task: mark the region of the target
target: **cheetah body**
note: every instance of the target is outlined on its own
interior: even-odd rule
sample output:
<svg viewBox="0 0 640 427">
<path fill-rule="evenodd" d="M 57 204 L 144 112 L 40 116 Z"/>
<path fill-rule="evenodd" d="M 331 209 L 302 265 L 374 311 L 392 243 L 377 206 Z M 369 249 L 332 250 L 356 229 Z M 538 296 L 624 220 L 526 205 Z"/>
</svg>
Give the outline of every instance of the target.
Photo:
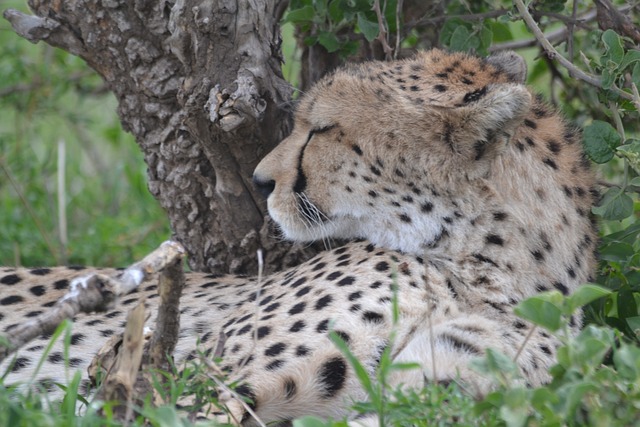
<svg viewBox="0 0 640 427">
<path fill-rule="evenodd" d="M 390 345 L 393 360 L 420 363 L 421 370 L 394 372 L 391 384 L 420 387 L 426 381 L 461 381 L 479 395 L 490 390 L 491 380 L 468 368 L 469 361 L 491 347 L 517 359 L 524 380 L 532 386 L 548 381 L 547 369 L 554 363 L 558 341 L 541 330 L 535 331 L 522 346 L 532 327 L 512 314 L 514 304 L 540 291 L 556 289 L 566 294 L 588 279 L 594 268 L 595 229 L 588 215 L 595 196 L 593 176 L 580 148 L 579 134 L 522 85 L 526 71 L 520 58 L 509 52 L 485 59 L 433 50 L 407 60 L 388 63 L 369 63 L 348 67 L 324 79 L 305 95 L 298 108 L 294 130 L 257 168 L 253 179 L 268 197 L 269 211 L 287 238 L 302 241 L 338 238 L 356 239 L 350 244 L 323 253 L 296 268 L 267 277 L 260 284 L 253 279 L 190 273 L 182 304 L 181 333 L 176 356 L 181 360 L 191 358 L 199 340 L 204 349 L 222 349 L 222 366 L 253 401 L 254 409 L 264 422 L 286 420 L 302 415 L 347 416 L 349 403 L 366 397 L 346 359 L 329 338 L 329 330 L 335 331 L 372 374 L 384 349 Z M 64 293 L 72 270 L 60 268 L 43 270 L 1 269 L 0 327 L 5 331 L 32 317 Z M 76 319 L 71 345 L 71 366 L 85 368 L 106 337 L 122 329 L 126 306 L 145 294 L 151 307 L 155 302 L 153 285 L 125 299 L 121 310 Z M 46 343 L 44 336 L 23 349 L 7 381 L 29 378 Z M 39 376 L 65 382 L 60 347 L 45 362 Z M 253 421 L 236 405 L 237 415 L 249 425 Z M 398 320 L 393 324 L 393 298 L 399 303 Z"/>
</svg>

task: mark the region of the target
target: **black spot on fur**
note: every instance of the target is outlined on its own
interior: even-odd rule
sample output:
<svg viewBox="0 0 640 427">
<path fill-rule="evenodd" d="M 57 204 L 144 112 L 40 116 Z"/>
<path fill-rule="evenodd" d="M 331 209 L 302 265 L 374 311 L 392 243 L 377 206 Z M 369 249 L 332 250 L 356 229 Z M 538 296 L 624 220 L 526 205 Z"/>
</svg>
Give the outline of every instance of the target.
<svg viewBox="0 0 640 427">
<path fill-rule="evenodd" d="M 319 382 L 323 385 L 322 397 L 326 399 L 333 397 L 343 388 L 346 378 L 347 367 L 345 361 L 339 357 L 334 357 L 323 364 L 320 368 L 318 375 Z"/>
<path fill-rule="evenodd" d="M 343 273 L 339 271 L 335 271 L 327 275 L 326 280 L 330 280 L 331 281 L 335 280 L 343 275 Z"/>
<path fill-rule="evenodd" d="M 11 274 L 3 277 L 0 279 L 0 283 L 7 285 L 13 285 L 20 282 L 22 280 L 19 276 L 15 274 Z"/>
<path fill-rule="evenodd" d="M 463 99 L 463 102 L 466 103 L 474 102 L 478 100 L 484 96 L 486 94 L 487 90 L 486 86 L 482 88 L 471 92 L 466 93 Z"/>
<path fill-rule="evenodd" d="M 352 147 L 353 151 L 360 156 L 361 156 L 364 154 L 359 146 L 354 144 Z"/>
<path fill-rule="evenodd" d="M 22 302 L 25 299 L 21 296 L 17 295 L 11 295 L 0 300 L 0 305 L 10 305 Z"/>
<path fill-rule="evenodd" d="M 567 295 L 569 294 L 569 290 L 568 289 L 563 283 L 559 282 L 554 282 L 556 283 L 553 283 L 554 288 L 555 288 L 560 291 L 563 295 Z"/>
<path fill-rule="evenodd" d="M 258 328 L 257 333 L 257 338 L 260 339 L 261 339 L 270 334 L 271 330 L 272 329 L 268 326 L 262 326 Z"/>
<path fill-rule="evenodd" d="M 305 328 L 306 327 L 306 323 L 304 321 L 300 320 L 294 323 L 289 330 L 291 332 L 298 332 Z"/>
<path fill-rule="evenodd" d="M 328 328 L 329 319 L 325 319 L 318 324 L 316 328 L 316 332 L 321 333 L 325 332 L 329 329 Z"/>
<path fill-rule="evenodd" d="M 375 265 L 375 269 L 378 271 L 383 272 L 385 272 L 389 270 L 389 264 L 385 261 L 381 261 Z"/>
<path fill-rule="evenodd" d="M 453 347 L 458 351 L 477 355 L 481 355 L 484 353 L 474 345 L 463 340 L 457 337 L 447 334 L 441 334 L 438 338 L 441 342 L 445 342 L 449 344 Z"/>
<path fill-rule="evenodd" d="M 41 296 L 45 294 L 46 290 L 44 286 L 40 285 L 37 285 L 32 287 L 28 290 L 34 295 L 37 296 Z"/>
<path fill-rule="evenodd" d="M 325 295 L 316 302 L 315 307 L 316 310 L 320 310 L 326 307 L 331 303 L 333 299 L 331 295 Z"/>
<path fill-rule="evenodd" d="M 305 286 L 307 287 L 302 288 L 296 292 L 295 296 L 298 297 L 304 296 L 305 295 L 310 292 L 311 288 L 310 286 Z"/>
<path fill-rule="evenodd" d="M 265 369 L 269 371 L 273 371 L 278 369 L 282 367 L 285 363 L 285 361 L 281 359 L 277 359 L 275 360 L 274 360 L 265 366 Z"/>
<path fill-rule="evenodd" d="M 29 359 L 25 357 L 17 357 L 11 366 L 11 372 L 15 373 L 30 365 L 31 363 L 30 359 Z"/>
<path fill-rule="evenodd" d="M 505 212 L 494 212 L 493 215 L 493 219 L 497 221 L 503 221 L 505 218 L 506 220 L 507 215 Z"/>
<path fill-rule="evenodd" d="M 352 285 L 355 281 L 355 277 L 351 276 L 347 276 L 339 281 L 337 284 L 339 286 L 345 286 Z"/>
<path fill-rule="evenodd" d="M 299 314 L 299 313 L 303 312 L 306 307 L 306 303 L 305 302 L 301 302 L 296 304 L 287 312 L 291 315 Z"/>
<path fill-rule="evenodd" d="M 34 275 L 43 276 L 48 274 L 52 271 L 48 268 L 38 268 L 30 270 L 30 273 Z"/>
<path fill-rule="evenodd" d="M 432 88 L 436 91 L 442 93 L 447 91 L 447 87 L 445 85 L 439 84 L 437 85 L 436 85 Z"/>
<path fill-rule="evenodd" d="M 304 345 L 299 345 L 296 349 L 296 353 L 295 351 L 296 356 L 301 357 L 306 356 L 310 351 L 310 349 Z"/>
<path fill-rule="evenodd" d="M 411 217 L 404 213 L 403 213 L 399 215 L 399 219 L 403 222 L 407 223 L 411 223 L 412 222 Z"/>
<path fill-rule="evenodd" d="M 541 251 L 535 250 L 537 251 L 532 251 L 531 253 L 536 261 L 540 262 L 544 261 L 544 256 Z"/>
<path fill-rule="evenodd" d="M 537 128 L 537 124 L 533 121 L 528 119 L 525 119 L 524 122 L 525 125 L 530 128 L 535 129 Z"/>
<path fill-rule="evenodd" d="M 280 342 L 275 344 L 274 344 L 266 349 L 264 353 L 266 355 L 264 356 L 272 357 L 276 356 L 282 353 L 286 348 L 286 344 Z"/>
<path fill-rule="evenodd" d="M 364 321 L 369 322 L 376 323 L 380 323 L 384 322 L 384 316 L 378 313 L 370 311 L 365 311 L 362 315 Z"/>
<path fill-rule="evenodd" d="M 81 333 L 74 333 L 76 334 L 72 334 L 70 342 L 71 345 L 76 345 L 84 341 L 85 337 L 85 335 Z"/>
<path fill-rule="evenodd" d="M 433 204 L 430 202 L 426 202 L 421 205 L 421 211 L 424 213 L 428 213 L 432 211 L 433 209 Z"/>
<path fill-rule="evenodd" d="M 476 253 L 472 255 L 475 259 L 481 262 L 489 264 L 495 267 L 498 267 L 497 263 L 491 259 L 487 257 L 477 253 Z"/>
<path fill-rule="evenodd" d="M 545 158 L 542 162 L 549 166 L 553 169 L 556 170 L 558 169 L 557 164 L 553 160 L 549 158 Z"/>
<path fill-rule="evenodd" d="M 494 234 L 488 234 L 485 239 L 486 243 L 491 244 L 500 245 L 498 246 L 503 246 L 504 242 L 503 238 L 501 236 Z"/>
<path fill-rule="evenodd" d="M 551 140 L 547 142 L 547 146 L 552 153 L 557 154 L 560 152 L 561 148 L 560 144 L 554 140 Z"/>
</svg>

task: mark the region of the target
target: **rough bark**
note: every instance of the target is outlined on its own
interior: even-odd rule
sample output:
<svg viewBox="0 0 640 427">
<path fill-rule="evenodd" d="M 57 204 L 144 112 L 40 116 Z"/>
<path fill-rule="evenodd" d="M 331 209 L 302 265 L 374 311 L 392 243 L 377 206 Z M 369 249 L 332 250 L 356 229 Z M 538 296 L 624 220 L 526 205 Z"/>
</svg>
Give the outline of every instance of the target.
<svg viewBox="0 0 640 427">
<path fill-rule="evenodd" d="M 123 127 L 134 135 L 144 154 L 148 167 L 149 189 L 167 212 L 175 238 L 186 246 L 192 269 L 216 272 L 251 272 L 256 270 L 255 250 L 261 246 L 266 252 L 265 266 L 272 271 L 299 262 L 302 253 L 314 251 L 278 243 L 265 219 L 266 205 L 254 192 L 250 182 L 253 169 L 261 157 L 273 148 L 291 130 L 288 110 L 291 89 L 281 76 L 278 20 L 288 0 L 134 0 L 29 0 L 34 16 L 7 9 L 4 14 L 18 34 L 32 42 L 42 41 L 81 57 L 102 76 L 118 100 L 118 111 Z"/>
</svg>

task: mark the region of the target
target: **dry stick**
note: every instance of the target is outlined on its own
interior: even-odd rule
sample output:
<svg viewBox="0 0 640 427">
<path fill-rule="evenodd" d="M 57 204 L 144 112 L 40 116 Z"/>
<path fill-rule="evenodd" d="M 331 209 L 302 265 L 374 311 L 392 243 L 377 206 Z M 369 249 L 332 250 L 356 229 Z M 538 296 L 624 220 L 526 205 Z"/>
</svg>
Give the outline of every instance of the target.
<svg viewBox="0 0 640 427">
<path fill-rule="evenodd" d="M 241 404 L 246 411 L 252 416 L 257 424 L 262 427 L 266 427 L 266 425 L 251 408 L 244 400 L 239 394 L 230 388 L 223 382 L 216 377 L 219 376 L 224 376 L 224 374 L 220 368 L 212 361 L 205 357 L 200 357 L 201 362 L 203 362 L 212 372 L 213 370 L 213 375 L 207 374 L 208 377 L 214 381 L 219 388 L 228 393 L 237 401 Z M 235 421 L 238 422 L 235 418 L 234 414 L 230 414 Z"/>
<path fill-rule="evenodd" d="M 392 59 L 393 48 L 389 45 L 387 39 L 388 33 L 380 6 L 380 0 L 374 0 L 373 9 L 377 16 L 379 28 L 379 34 L 377 38 L 380 42 L 382 46 L 385 53 L 385 60 L 389 60 Z"/>
<path fill-rule="evenodd" d="M 145 322 L 145 312 L 144 303 L 140 302 L 135 308 L 130 311 L 127 317 L 123 339 L 114 368 L 106 379 L 97 396 L 98 399 L 106 401 L 126 402 L 126 405 L 118 404 L 113 407 L 115 418 L 126 422 L 130 420 L 133 412 L 132 407 L 133 391 L 142 358 L 144 345 L 143 331 Z"/>
<path fill-rule="evenodd" d="M 67 294 L 57 301 L 51 309 L 12 330 L 4 337 L 8 345 L 0 349 L 0 362 L 19 348 L 40 335 L 53 332 L 58 325 L 65 319 L 71 319 L 81 312 L 87 313 L 107 311 L 114 306 L 119 296 L 126 294 L 134 289 L 151 275 L 156 273 L 175 260 L 184 256 L 185 250 L 178 242 L 167 241 L 163 243 L 160 247 L 139 262 L 126 269 L 118 279 L 95 273 L 74 279 Z"/>
<path fill-rule="evenodd" d="M 557 51 L 546 38 L 524 4 L 522 0 L 513 0 L 516 6 L 527 26 L 532 32 L 551 60 L 556 60 L 570 72 L 570 75 L 586 82 L 597 88 L 603 88 L 600 77 L 589 74 L 577 68 L 569 61 L 557 52 Z M 625 92 L 614 86 L 609 89 L 622 98 L 629 100 L 633 100 L 633 96 Z"/>
<path fill-rule="evenodd" d="M 149 352 L 151 364 L 154 368 L 166 370 L 169 366 L 168 356 L 173 354 L 177 343 L 180 327 L 180 314 L 179 301 L 185 285 L 185 277 L 182 265 L 181 258 L 177 258 L 160 272 L 158 287 L 158 292 L 160 296 L 160 303 L 157 316 L 156 326 L 149 345 Z"/>
</svg>

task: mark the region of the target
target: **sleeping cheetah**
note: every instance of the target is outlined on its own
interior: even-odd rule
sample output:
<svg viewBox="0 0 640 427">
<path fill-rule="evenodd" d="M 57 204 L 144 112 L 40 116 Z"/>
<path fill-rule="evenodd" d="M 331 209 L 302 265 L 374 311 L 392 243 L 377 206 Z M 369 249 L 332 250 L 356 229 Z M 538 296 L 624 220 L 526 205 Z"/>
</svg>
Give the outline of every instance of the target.
<svg viewBox="0 0 640 427">
<path fill-rule="evenodd" d="M 460 381 L 479 395 L 491 389 L 490 380 L 468 368 L 468 362 L 492 347 L 514 358 L 532 327 L 512 314 L 512 305 L 540 291 L 557 289 L 566 295 L 591 276 L 594 266 L 595 228 L 589 214 L 596 193 L 590 165 L 582 153 L 579 133 L 523 86 L 526 70 L 523 60 L 514 53 L 503 53 L 484 59 L 434 49 L 407 60 L 348 66 L 321 81 L 300 100 L 293 133 L 259 164 L 253 177 L 257 187 L 267 196 L 269 212 L 289 240 L 306 241 L 340 237 L 354 242 L 325 252 L 298 267 L 265 278 L 259 287 L 254 279 L 190 273 L 182 302 L 181 335 L 176 357 L 181 360 L 193 357 L 197 339 L 211 350 L 223 339 L 222 366 L 264 422 L 289 420 L 304 415 L 338 418 L 348 416 L 351 401 L 367 398 L 344 356 L 328 338 L 329 330 L 335 330 L 371 373 L 375 370 L 382 351 L 390 345 L 393 361 L 419 362 L 421 370 L 394 372 L 391 384 L 418 388 L 428 381 Z M 24 270 L 0 269 L 0 330 L 6 331 L 43 311 L 66 291 L 70 278 L 78 272 L 65 268 Z M 71 368 L 84 369 L 105 339 L 121 330 L 126 308 L 145 294 L 153 307 L 155 284 L 122 299 L 122 308 L 103 315 L 77 317 L 71 339 Z M 547 369 L 553 364 L 558 342 L 541 330 L 535 331 L 516 359 L 524 379 L 534 387 L 548 380 Z M 23 348 L 6 382 L 28 379 L 34 369 L 48 337 L 42 337 Z M 37 378 L 65 382 L 60 347 L 48 356 Z M 393 284 L 400 305 L 395 339 L 391 343 Z M 229 397 L 229 408 L 248 426 L 254 421 Z"/>
</svg>

